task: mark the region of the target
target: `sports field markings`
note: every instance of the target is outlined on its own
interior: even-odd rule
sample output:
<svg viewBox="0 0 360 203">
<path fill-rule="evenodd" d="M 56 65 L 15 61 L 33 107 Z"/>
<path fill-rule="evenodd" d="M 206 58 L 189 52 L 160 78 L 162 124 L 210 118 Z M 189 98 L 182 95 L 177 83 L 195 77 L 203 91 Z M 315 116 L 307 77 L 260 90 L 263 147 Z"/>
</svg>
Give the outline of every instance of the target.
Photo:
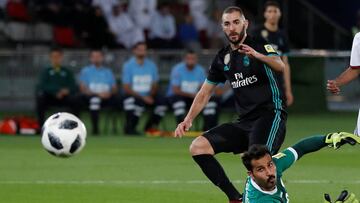
<svg viewBox="0 0 360 203">
<path fill-rule="evenodd" d="M 211 181 L 201 180 L 94 180 L 74 181 L 68 180 L 70 181 L 58 180 L 36 180 L 32 181 L 12 180 L 7 181 L 0 181 L 0 185 L 28 185 L 32 184 L 45 185 L 123 185 L 142 184 L 146 185 L 177 184 L 211 184 Z M 345 180 L 341 181 L 321 180 L 289 180 L 284 183 L 302 184 L 327 184 L 331 183 L 338 184 L 360 184 L 360 180 Z M 236 180 L 232 183 L 244 183 L 244 180 Z"/>
</svg>

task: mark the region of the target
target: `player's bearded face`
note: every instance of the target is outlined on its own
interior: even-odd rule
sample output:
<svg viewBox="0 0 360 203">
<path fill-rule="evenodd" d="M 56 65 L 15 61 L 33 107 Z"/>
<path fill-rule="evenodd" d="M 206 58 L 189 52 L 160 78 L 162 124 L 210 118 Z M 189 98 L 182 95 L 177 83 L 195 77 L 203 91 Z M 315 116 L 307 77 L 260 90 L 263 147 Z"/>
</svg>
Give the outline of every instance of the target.
<svg viewBox="0 0 360 203">
<path fill-rule="evenodd" d="M 185 62 L 187 67 L 191 69 L 194 67 L 197 62 L 197 58 L 195 54 L 187 54 L 185 57 Z"/>
<path fill-rule="evenodd" d="M 93 51 L 90 56 L 90 60 L 94 65 L 99 66 L 102 64 L 103 60 L 103 54 L 101 52 L 97 51 Z"/>
<path fill-rule="evenodd" d="M 249 174 L 256 183 L 258 185 L 264 190 L 267 191 L 271 191 L 275 189 L 276 183 L 276 167 L 272 160 L 271 155 L 267 155 L 257 160 L 253 160 L 252 163 L 253 169 Z"/>
<path fill-rule="evenodd" d="M 247 24 L 248 24 L 247 20 L 243 17 L 243 15 L 238 12 L 234 12 L 230 13 L 225 13 L 222 18 L 223 22 L 222 24 L 223 30 L 226 36 L 230 43 L 237 45 L 242 42 L 242 41 L 246 34 Z"/>
<path fill-rule="evenodd" d="M 245 35 L 246 31 L 245 26 L 244 24 L 243 26 L 240 33 L 239 33 L 235 31 L 233 31 L 228 34 L 226 32 L 226 36 L 230 43 L 235 44 L 235 45 L 239 44 Z"/>
<path fill-rule="evenodd" d="M 135 49 L 134 47 L 134 55 L 139 58 L 144 58 L 146 56 L 147 52 L 147 46 L 143 44 L 138 45 Z"/>
</svg>

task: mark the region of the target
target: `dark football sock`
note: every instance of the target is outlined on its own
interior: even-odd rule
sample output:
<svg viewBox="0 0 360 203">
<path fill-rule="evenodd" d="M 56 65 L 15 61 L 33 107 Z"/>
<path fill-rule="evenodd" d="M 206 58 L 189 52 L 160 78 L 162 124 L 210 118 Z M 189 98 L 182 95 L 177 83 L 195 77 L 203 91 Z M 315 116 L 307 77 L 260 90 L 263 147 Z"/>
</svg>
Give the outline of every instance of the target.
<svg viewBox="0 0 360 203">
<path fill-rule="evenodd" d="M 214 157 L 213 155 L 205 154 L 203 155 L 197 155 L 193 156 L 193 158 L 198 165 L 199 165 L 203 172 L 208 178 L 211 182 L 217 186 L 226 194 L 230 201 L 231 200 L 238 200 L 242 197 L 241 195 L 234 186 L 229 180 L 224 171 L 222 167 L 219 163 Z"/>
<path fill-rule="evenodd" d="M 97 110 L 92 110 L 90 111 L 92 126 L 93 134 L 96 135 L 98 135 L 99 131 L 99 111 Z"/>
</svg>

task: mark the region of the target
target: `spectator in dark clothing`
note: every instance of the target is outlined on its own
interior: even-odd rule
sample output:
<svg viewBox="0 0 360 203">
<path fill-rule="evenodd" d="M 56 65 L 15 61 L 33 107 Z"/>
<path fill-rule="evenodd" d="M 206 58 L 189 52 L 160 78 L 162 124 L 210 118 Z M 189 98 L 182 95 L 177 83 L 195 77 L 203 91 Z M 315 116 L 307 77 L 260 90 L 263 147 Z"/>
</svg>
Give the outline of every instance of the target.
<svg viewBox="0 0 360 203">
<path fill-rule="evenodd" d="M 200 46 L 198 32 L 193 22 L 192 16 L 189 14 L 188 14 L 184 16 L 184 22 L 179 26 L 178 35 L 180 42 L 181 40 L 182 45 L 184 48 L 196 50 L 201 49 L 201 44 Z"/>
<path fill-rule="evenodd" d="M 45 114 L 49 106 L 60 106 L 69 107 L 73 114 L 78 115 L 79 113 L 78 109 L 79 106 L 76 99 L 77 87 L 74 76 L 73 72 L 69 69 L 65 67 L 60 63 L 62 63 L 63 55 L 62 50 L 56 48 L 51 50 L 50 57 L 51 65 L 44 69 L 40 76 L 39 81 L 37 88 L 36 95 L 36 106 L 38 119 L 41 126 L 45 119 Z"/>
<path fill-rule="evenodd" d="M 61 4 L 53 2 L 49 2 L 51 3 L 46 4 L 46 6 L 40 8 L 40 9 L 38 12 L 38 16 L 40 20 L 57 26 L 69 26 L 72 19 L 71 18 L 71 17 L 67 11 Z"/>
<path fill-rule="evenodd" d="M 89 21 L 90 11 L 90 7 L 88 7 L 82 3 L 80 2 L 75 2 L 74 6 L 70 9 L 70 14 L 72 19 L 71 24 L 73 28 L 78 39 L 84 39 L 85 35 L 84 34 L 86 31 L 86 27 L 88 19 Z"/>
<path fill-rule="evenodd" d="M 92 48 L 96 48 L 94 49 L 100 48 L 105 46 L 110 47 L 114 47 L 115 43 L 114 42 L 114 38 L 111 32 L 110 32 L 108 24 L 106 20 L 100 7 L 94 7 L 89 15 L 88 21 L 87 19 L 86 21 L 85 30 L 82 34 L 86 41 L 87 45 L 88 45 Z"/>
</svg>

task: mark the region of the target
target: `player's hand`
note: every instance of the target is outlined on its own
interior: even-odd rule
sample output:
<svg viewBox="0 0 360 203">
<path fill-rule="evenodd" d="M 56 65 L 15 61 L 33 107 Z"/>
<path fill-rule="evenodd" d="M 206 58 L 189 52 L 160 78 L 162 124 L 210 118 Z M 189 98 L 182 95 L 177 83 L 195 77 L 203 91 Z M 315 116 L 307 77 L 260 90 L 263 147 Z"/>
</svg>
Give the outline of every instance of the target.
<svg viewBox="0 0 360 203">
<path fill-rule="evenodd" d="M 63 95 L 61 91 L 60 90 L 57 94 L 56 92 L 56 98 L 58 99 L 62 99 L 63 97 Z"/>
<path fill-rule="evenodd" d="M 154 99 L 150 96 L 146 96 L 142 97 L 143 100 L 146 104 L 151 105 L 154 103 Z"/>
<path fill-rule="evenodd" d="M 328 80 L 327 83 L 327 90 L 331 92 L 333 94 L 338 94 L 340 93 L 340 89 L 336 81 L 334 80 Z"/>
<path fill-rule="evenodd" d="M 286 95 L 285 93 L 286 97 L 286 102 L 287 106 L 291 106 L 293 104 L 294 100 L 294 99 L 293 95 L 291 91 L 286 91 Z"/>
<path fill-rule="evenodd" d="M 259 57 L 259 53 L 253 49 L 253 48 L 248 45 L 244 44 L 243 43 L 240 47 L 239 52 L 245 54 L 250 57 L 257 58 Z"/>
<path fill-rule="evenodd" d="M 185 135 L 186 131 L 187 131 L 191 128 L 192 124 L 192 121 L 190 120 L 186 120 L 186 118 L 183 122 L 179 123 L 174 133 L 174 136 L 177 137 L 183 137 L 181 136 Z"/>
<path fill-rule="evenodd" d="M 340 194 L 336 201 L 333 203 L 359 203 L 359 201 L 355 196 L 355 194 L 351 193 L 350 194 L 347 190 L 343 190 Z M 326 203 L 332 203 L 331 200 L 330 195 L 328 194 L 324 194 L 325 201 L 323 202 Z"/>
<path fill-rule="evenodd" d="M 68 95 L 70 93 L 69 89 L 65 88 L 61 89 L 60 91 L 64 97 L 65 96 Z"/>
<path fill-rule="evenodd" d="M 64 89 L 60 89 L 57 93 L 56 96 L 58 99 L 62 99 L 63 98 L 67 95 L 69 94 L 69 90 L 66 88 L 62 88 Z"/>
<path fill-rule="evenodd" d="M 341 146 L 347 143 L 353 145 L 360 143 L 360 137 L 356 135 L 350 133 L 344 132 L 336 132 L 334 133 L 330 133 L 326 135 L 325 143 L 329 145 L 329 147 L 334 147 L 334 149 L 338 149 Z"/>
</svg>

